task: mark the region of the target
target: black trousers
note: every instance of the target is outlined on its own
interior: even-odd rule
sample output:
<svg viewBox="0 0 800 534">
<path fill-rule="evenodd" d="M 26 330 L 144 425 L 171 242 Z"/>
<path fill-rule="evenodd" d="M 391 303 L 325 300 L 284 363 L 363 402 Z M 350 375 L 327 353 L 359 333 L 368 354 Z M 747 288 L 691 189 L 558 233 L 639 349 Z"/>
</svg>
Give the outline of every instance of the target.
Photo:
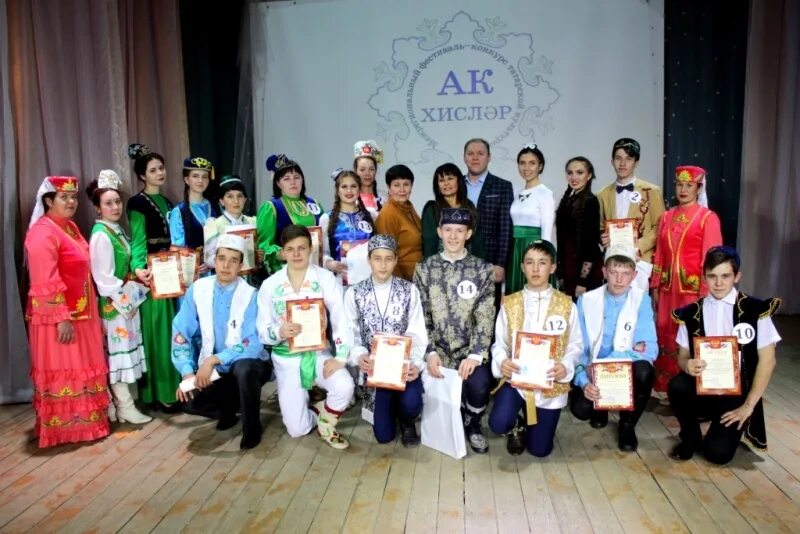
<svg viewBox="0 0 800 534">
<path fill-rule="evenodd" d="M 634 411 L 619 411 L 619 417 L 620 423 L 636 425 L 646 407 L 650 396 L 655 375 L 653 365 L 646 361 L 633 361 L 633 389 Z M 578 419 L 583 421 L 607 417 L 607 412 L 601 413 L 593 408 L 593 401 L 587 400 L 581 388 L 573 386 L 570 395 L 569 403 L 571 413 Z"/>
<path fill-rule="evenodd" d="M 682 372 L 670 380 L 668 387 L 668 396 L 674 413 L 680 425 L 680 437 L 682 441 L 701 449 L 705 458 L 710 462 L 721 465 L 729 462 L 734 456 L 744 429 L 738 430 L 736 424 L 726 427 L 719 421 L 722 415 L 741 406 L 745 401 L 747 395 L 737 395 L 703 396 L 697 395 L 695 378 Z M 711 422 L 704 439 L 701 433 L 699 417 L 709 418 Z"/>
<path fill-rule="evenodd" d="M 195 395 L 194 402 L 201 404 L 213 404 L 218 407 L 221 420 L 230 419 L 236 416 L 237 410 L 242 413 L 243 438 L 261 436 L 262 430 L 260 418 L 261 390 L 264 384 L 269 380 L 272 370 L 271 362 L 258 359 L 242 359 L 233 363 L 227 373 L 221 373 L 220 378 L 209 387 Z"/>
</svg>

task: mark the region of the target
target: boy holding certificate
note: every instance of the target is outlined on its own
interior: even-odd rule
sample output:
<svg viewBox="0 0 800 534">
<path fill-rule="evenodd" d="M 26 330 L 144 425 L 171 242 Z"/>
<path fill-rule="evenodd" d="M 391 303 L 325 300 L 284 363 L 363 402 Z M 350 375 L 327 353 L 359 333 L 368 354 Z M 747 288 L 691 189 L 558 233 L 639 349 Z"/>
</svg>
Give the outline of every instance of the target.
<svg viewBox="0 0 800 534">
<path fill-rule="evenodd" d="M 700 451 L 708 461 L 722 465 L 732 460 L 743 434 L 749 444 L 761 450 L 767 449 L 766 435 L 762 396 L 767 387 L 776 364 L 775 345 L 781 339 L 774 326 L 771 317 L 780 305 L 780 299 L 773 298 L 762 300 L 741 293 L 734 287 L 741 277 L 739 256 L 735 249 L 725 246 L 717 246 L 708 250 L 704 258 L 703 273 L 710 295 L 673 312 L 673 317 L 680 326 L 675 340 L 679 346 L 678 364 L 682 372 L 669 381 L 668 391 L 669 399 L 681 427 L 680 436 L 681 442 L 672 450 L 672 457 L 677 460 L 687 460 Z M 729 338 L 728 344 L 732 346 L 728 376 L 724 376 L 724 369 L 719 369 L 714 377 L 706 376 L 711 371 L 703 357 L 703 347 L 716 345 L 720 336 Z M 712 378 L 720 382 L 729 382 L 739 393 L 703 395 L 698 390 L 705 385 L 703 380 Z M 711 423 L 704 438 L 701 433 L 698 417 L 707 417 Z"/>
<path fill-rule="evenodd" d="M 590 421 L 592 428 L 604 428 L 608 421 L 608 409 L 619 409 L 618 447 L 621 451 L 634 452 L 638 446 L 635 427 L 648 402 L 654 378 L 653 362 L 658 354 L 658 347 L 650 297 L 645 290 L 631 285 L 636 275 L 636 249 L 624 246 L 613 246 L 606 250 L 603 274 L 608 283 L 581 296 L 577 304 L 580 327 L 584 349 L 577 367 L 570 402 L 570 410 L 577 419 Z M 608 366 L 609 360 L 621 362 L 616 366 Z"/>
<path fill-rule="evenodd" d="M 420 439 L 414 424 L 422 409 L 422 381 L 419 374 L 424 367 L 424 354 L 428 339 L 419 291 L 413 284 L 392 274 L 397 262 L 397 244 L 392 236 L 379 234 L 371 237 L 368 243 L 368 259 L 372 272 L 371 277 L 350 287 L 345 294 L 345 310 L 353 341 L 349 359 L 351 365 L 358 365 L 365 376 L 365 384 L 373 380 L 393 387 L 367 387 L 364 397 L 364 404 L 372 408 L 373 429 L 376 440 L 381 444 L 395 440 L 397 421 L 399 421 L 402 445 L 409 447 L 419 445 Z M 379 358 L 387 359 L 389 355 L 381 352 L 382 343 L 379 334 L 407 337 L 406 343 L 410 343 L 410 356 L 406 364 L 400 364 L 400 373 L 389 374 L 400 362 L 378 362 Z M 401 362 L 406 360 L 401 354 Z"/>
<path fill-rule="evenodd" d="M 258 331 L 261 342 L 272 347 L 272 359 L 277 381 L 278 398 L 283 421 L 290 436 L 299 437 L 307 434 L 316 426 L 320 437 L 336 450 L 349 447 L 348 439 L 337 432 L 336 425 L 353 396 L 354 382 L 344 366 L 350 349 L 343 340 L 347 338 L 347 326 L 343 305 L 341 282 L 329 271 L 311 263 L 312 243 L 310 231 L 302 225 L 287 225 L 281 233 L 281 255 L 286 264 L 263 283 L 258 293 Z M 315 384 L 327 391 L 327 398 L 310 407 L 308 392 Z M 329 311 L 336 354 L 335 358 L 331 355 L 329 343 L 325 335 L 328 318 Z"/>
<path fill-rule="evenodd" d="M 447 208 L 441 210 L 438 233 L 443 245 L 443 251 L 428 258 L 416 267 L 414 282 L 420 292 L 426 327 L 430 341 L 426 352 L 427 370 L 431 377 L 443 379 L 440 366 L 456 370 L 463 381 L 464 403 L 462 410 L 465 432 L 473 452 L 488 453 L 488 443 L 481 430 L 481 419 L 487 405 L 491 378 L 487 362 L 491 344 L 493 320 L 495 316 L 494 293 L 494 270 L 491 264 L 469 253 L 465 247 L 473 232 L 474 221 L 469 210 L 462 208 Z"/>
<path fill-rule="evenodd" d="M 513 455 L 520 455 L 526 448 L 533 456 L 546 457 L 553 450 L 556 429 L 562 409 L 567 403 L 568 393 L 576 362 L 583 349 L 575 305 L 570 297 L 552 288 L 549 281 L 557 266 L 555 248 L 549 241 L 537 240 L 524 249 L 521 267 L 526 279 L 526 285 L 522 290 L 505 297 L 495 325 L 495 342 L 492 348 L 492 371 L 495 377 L 502 379 L 496 393 L 494 404 L 489 419 L 489 426 L 496 434 L 507 434 L 507 451 Z M 540 365 L 519 365 L 523 358 L 519 353 L 523 344 L 519 342 L 522 336 L 546 339 L 555 346 Z M 537 384 L 533 389 L 523 387 L 520 383 Z"/>
<path fill-rule="evenodd" d="M 255 323 L 257 311 L 254 288 L 239 277 L 245 246 L 244 238 L 228 234 L 219 237 L 215 263 L 215 276 L 198 279 L 188 290 L 181 308 L 173 321 L 172 332 L 172 363 L 184 379 L 176 394 L 181 401 L 187 402 L 193 398 L 195 389 L 201 395 L 210 395 L 221 410 L 217 430 L 226 430 L 238 423 L 237 410 L 241 412 L 243 421 L 243 436 L 240 443 L 240 449 L 251 449 L 260 443 L 262 431 L 260 416 L 261 389 L 271 374 L 270 364 L 259 341 Z M 198 357 L 193 349 L 191 341 L 198 333 L 203 343 Z M 214 370 L 221 377 L 212 384 Z M 192 380 L 194 389 L 189 389 Z"/>
</svg>

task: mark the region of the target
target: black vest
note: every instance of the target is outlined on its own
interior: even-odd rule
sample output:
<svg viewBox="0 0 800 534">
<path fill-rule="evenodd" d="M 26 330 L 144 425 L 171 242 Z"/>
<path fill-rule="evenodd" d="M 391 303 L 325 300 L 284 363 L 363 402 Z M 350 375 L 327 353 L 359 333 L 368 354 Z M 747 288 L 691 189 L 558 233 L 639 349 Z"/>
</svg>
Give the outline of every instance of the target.
<svg viewBox="0 0 800 534">
<path fill-rule="evenodd" d="M 772 298 L 765 300 L 760 300 L 739 292 L 733 307 L 733 326 L 745 322 L 755 329 L 755 335 L 749 343 L 739 345 L 742 355 L 742 396 L 746 397 L 752 385 L 758 363 L 757 341 L 758 329 L 758 320 L 762 318 L 771 317 L 779 307 L 781 302 L 779 298 Z M 703 297 L 697 301 L 684 307 L 673 311 L 673 319 L 677 322 L 686 326 L 689 339 L 689 349 L 691 357 L 694 358 L 694 336 L 705 336 L 703 317 Z M 751 444 L 760 449 L 766 449 L 767 446 L 763 404 L 760 398 L 745 426 L 744 436 Z"/>
<path fill-rule="evenodd" d="M 162 214 L 155 202 L 151 199 L 144 192 L 140 192 L 129 199 L 127 206 L 127 212 L 135 211 L 140 213 L 145 216 L 147 245 L 147 254 L 168 250 L 171 244 L 171 240 L 168 223 L 168 214 Z M 171 202 L 165 196 L 164 198 L 170 211 L 173 207 Z"/>
</svg>

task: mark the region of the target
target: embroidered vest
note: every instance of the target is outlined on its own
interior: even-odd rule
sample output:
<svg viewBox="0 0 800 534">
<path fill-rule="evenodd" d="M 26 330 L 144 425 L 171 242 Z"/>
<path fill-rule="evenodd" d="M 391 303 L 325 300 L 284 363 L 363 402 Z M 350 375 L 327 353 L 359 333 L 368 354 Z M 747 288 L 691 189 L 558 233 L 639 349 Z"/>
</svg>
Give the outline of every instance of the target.
<svg viewBox="0 0 800 534">
<path fill-rule="evenodd" d="M 742 397 L 744 398 L 749 392 L 753 382 L 758 362 L 757 344 L 758 332 L 758 319 L 772 317 L 782 302 L 779 298 L 772 298 L 764 300 L 753 298 L 739 291 L 733 309 L 733 326 L 747 322 L 755 331 L 755 335 L 749 343 L 740 345 L 742 356 Z M 694 359 L 694 336 L 705 336 L 703 317 L 703 297 L 697 301 L 684 307 L 673 311 L 672 316 L 677 323 L 685 325 L 688 332 L 690 357 Z M 751 444 L 760 449 L 766 449 L 767 445 L 763 405 L 763 401 L 759 400 L 746 424 L 744 436 Z"/>
<path fill-rule="evenodd" d="M 106 233 L 112 245 L 114 256 L 114 276 L 124 282 L 130 271 L 130 263 L 131 255 L 130 246 L 122 235 L 121 236 L 106 224 L 97 221 L 91 230 L 91 236 L 98 232 Z M 99 297 L 99 311 L 101 318 L 108 320 L 114 319 L 120 314 L 113 305 L 110 297 Z"/>
<path fill-rule="evenodd" d="M 170 249 L 171 241 L 167 216 L 173 205 L 166 197 L 162 196 L 167 205 L 167 213 L 162 213 L 157 204 L 147 195 L 143 191 L 129 199 L 127 206 L 127 212 L 135 211 L 145 215 L 145 226 L 147 253 L 155 253 Z"/>
<path fill-rule="evenodd" d="M 381 313 L 373 292 L 371 279 L 364 280 L 353 286 L 354 298 L 358 311 L 358 321 L 361 340 L 361 344 L 369 350 L 374 334 L 380 332 L 398 335 L 404 335 L 408 327 L 412 284 L 404 279 L 393 277 L 389 300 L 386 310 L 386 315 L 381 322 Z"/>
<path fill-rule="evenodd" d="M 203 226 L 193 213 L 189 205 L 185 201 L 178 204 L 178 208 L 181 216 L 184 230 L 184 238 L 185 246 L 194 249 L 196 249 L 204 246 L 204 230 Z M 219 216 L 219 209 L 215 207 L 215 203 L 209 201 L 209 214 L 208 221 Z"/>
<path fill-rule="evenodd" d="M 202 344 L 198 360 L 198 365 L 215 352 L 214 318 L 213 301 L 215 277 L 208 277 L 197 280 L 193 285 L 194 300 L 197 311 L 202 340 Z M 226 347 L 231 347 L 241 343 L 241 331 L 245 312 L 256 289 L 239 278 L 232 299 L 230 313 L 228 319 L 228 327 L 225 342 Z"/>
<path fill-rule="evenodd" d="M 522 330 L 524 323 L 524 289 L 505 297 L 503 305 L 507 315 L 509 337 L 506 341 L 509 347 L 513 346 L 513 340 L 517 331 Z M 568 320 L 571 312 L 573 303 L 571 298 L 558 290 L 554 290 L 545 316 L 559 315 Z M 557 337 L 555 362 L 559 362 L 563 359 L 570 335 L 568 326 L 563 333 Z M 552 390 L 542 390 L 541 395 L 546 398 L 553 398 L 569 392 L 571 384 L 554 382 Z"/>
</svg>

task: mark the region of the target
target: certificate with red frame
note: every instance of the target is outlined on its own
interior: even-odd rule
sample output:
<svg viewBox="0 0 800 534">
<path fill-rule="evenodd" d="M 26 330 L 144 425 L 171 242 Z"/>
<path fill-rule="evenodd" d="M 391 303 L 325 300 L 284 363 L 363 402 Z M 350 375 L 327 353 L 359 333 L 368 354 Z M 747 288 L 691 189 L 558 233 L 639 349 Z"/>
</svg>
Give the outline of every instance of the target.
<svg viewBox="0 0 800 534">
<path fill-rule="evenodd" d="M 323 240 L 324 238 L 321 226 L 307 227 L 311 235 L 311 252 L 310 263 L 321 267 L 323 264 Z"/>
<path fill-rule="evenodd" d="M 325 328 L 325 315 L 326 311 L 324 300 L 320 298 L 313 299 L 294 299 L 286 301 L 286 322 L 301 324 L 301 332 L 297 335 L 288 339 L 288 348 L 291 353 L 322 350 L 327 348 Z"/>
<path fill-rule="evenodd" d="M 601 398 L 594 402 L 594 410 L 630 411 L 634 410 L 633 395 L 633 369 L 631 360 L 599 360 L 592 364 L 593 383 L 600 391 Z"/>
<path fill-rule="evenodd" d="M 626 218 L 624 219 L 609 219 L 605 221 L 605 231 L 608 235 L 609 239 L 609 247 L 618 246 L 623 246 L 635 249 L 638 229 L 638 220 L 634 218 Z"/>
<path fill-rule="evenodd" d="M 240 271 L 240 275 L 245 275 L 250 274 L 257 269 L 256 249 L 257 237 L 256 227 L 253 225 L 239 225 L 226 228 L 226 233 L 237 235 L 241 237 L 245 240 L 245 252 L 243 256 L 242 266 Z"/>
<path fill-rule="evenodd" d="M 517 331 L 512 358 L 519 367 L 519 372 L 512 373 L 511 382 L 512 387 L 525 390 L 542 390 L 553 389 L 553 380 L 547 377 L 547 372 L 554 367 L 558 336 L 552 335 L 547 335 Z"/>
<path fill-rule="evenodd" d="M 379 333 L 373 336 L 370 357 L 373 361 L 373 368 L 367 379 L 367 386 L 403 391 L 406 387 L 406 378 L 410 361 L 412 338 L 408 336 L 394 335 Z"/>
<path fill-rule="evenodd" d="M 737 338 L 732 336 L 694 337 L 694 357 L 705 362 L 706 366 L 701 375 L 696 378 L 697 390 L 697 395 L 741 395 L 741 361 Z"/>
<path fill-rule="evenodd" d="M 181 256 L 179 251 L 175 250 L 153 253 L 147 255 L 147 264 L 151 274 L 150 286 L 152 297 L 157 300 L 177 297 L 185 295 L 185 287 L 183 283 L 181 272 Z"/>
</svg>

